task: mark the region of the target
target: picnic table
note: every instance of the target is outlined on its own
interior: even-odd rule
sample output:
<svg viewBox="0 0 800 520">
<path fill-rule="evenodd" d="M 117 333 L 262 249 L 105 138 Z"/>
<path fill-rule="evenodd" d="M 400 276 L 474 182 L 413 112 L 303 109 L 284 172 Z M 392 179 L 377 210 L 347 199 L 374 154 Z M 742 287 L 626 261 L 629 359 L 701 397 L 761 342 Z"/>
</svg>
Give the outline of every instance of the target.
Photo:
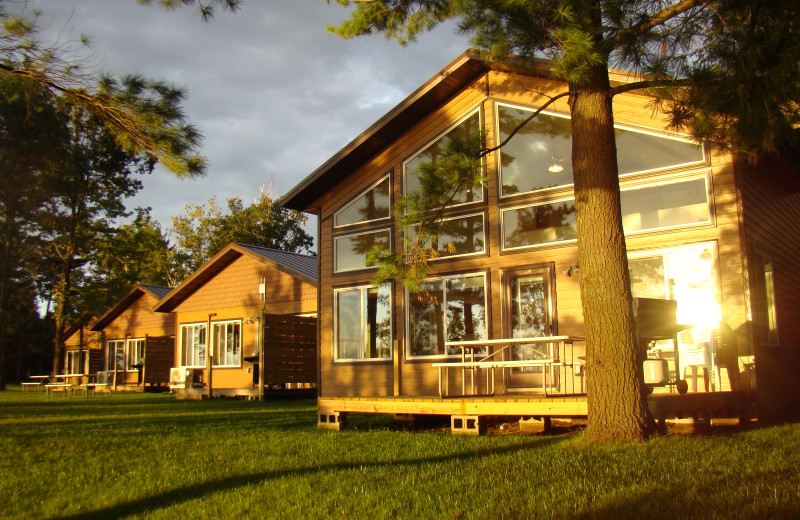
<svg viewBox="0 0 800 520">
<path fill-rule="evenodd" d="M 28 387 L 34 388 L 39 392 L 49 380 L 49 375 L 36 375 L 28 377 L 32 381 L 22 382 L 21 385 L 23 388 L 23 392 Z"/>
<path fill-rule="evenodd" d="M 495 395 L 495 369 L 503 369 L 505 376 L 505 371 L 512 368 L 522 368 L 539 367 L 543 368 L 542 391 L 548 397 L 548 372 L 554 379 L 553 368 L 567 369 L 583 364 L 582 360 L 575 361 L 572 348 L 567 352 L 567 346 L 572 347 L 575 342 L 584 341 L 583 337 L 565 336 L 543 336 L 534 337 L 482 340 L 445 341 L 445 349 L 459 348 L 461 352 L 460 361 L 434 363 L 433 366 L 439 369 L 439 393 L 441 397 L 455 397 L 449 394 L 449 373 L 451 368 L 460 368 L 462 376 L 461 387 L 461 396 Z M 516 345 L 525 345 L 533 350 L 534 354 L 530 359 L 502 359 L 502 355 Z M 485 370 L 486 383 L 485 391 L 482 395 L 476 391 L 476 382 L 480 377 L 481 370 Z M 470 373 L 470 393 L 467 392 L 466 377 Z"/>
</svg>

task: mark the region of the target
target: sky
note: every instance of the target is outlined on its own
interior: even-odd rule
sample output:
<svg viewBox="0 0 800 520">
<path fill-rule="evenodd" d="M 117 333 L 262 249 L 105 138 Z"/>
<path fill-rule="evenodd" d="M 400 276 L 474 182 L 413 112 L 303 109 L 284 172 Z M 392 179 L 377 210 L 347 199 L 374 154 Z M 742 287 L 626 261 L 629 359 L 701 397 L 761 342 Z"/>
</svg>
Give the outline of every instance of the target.
<svg viewBox="0 0 800 520">
<path fill-rule="evenodd" d="M 455 33 L 453 26 L 442 26 L 405 48 L 380 36 L 346 41 L 325 31 L 348 16 L 346 9 L 320 0 L 244 0 L 241 10 L 235 14 L 219 11 L 213 20 L 204 24 L 194 6 L 167 12 L 156 5 L 143 7 L 134 0 L 27 0 L 27 10 L 40 9 L 41 39 L 66 43 L 87 36 L 92 40 L 91 61 L 98 69 L 117 76 L 134 73 L 175 83 L 189 91 L 184 106 L 188 118 L 205 136 L 201 152 L 210 162 L 207 177 L 183 181 L 159 166 L 143 180 L 143 190 L 125 203 L 129 208 L 151 206 L 153 217 L 168 229 L 171 217 L 183 214 L 186 204 L 205 205 L 212 196 L 219 202 L 237 196 L 249 205 L 271 181 L 273 197 L 283 195 L 469 47 L 468 39 Z M 306 228 L 314 235 L 317 226 L 312 220 Z"/>
</svg>

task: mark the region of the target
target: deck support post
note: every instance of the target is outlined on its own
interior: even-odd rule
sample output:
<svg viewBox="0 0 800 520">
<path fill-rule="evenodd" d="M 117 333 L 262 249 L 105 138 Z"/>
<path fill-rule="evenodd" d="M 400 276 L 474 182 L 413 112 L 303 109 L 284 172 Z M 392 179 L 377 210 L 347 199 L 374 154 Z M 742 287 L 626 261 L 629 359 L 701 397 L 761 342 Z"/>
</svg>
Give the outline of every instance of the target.
<svg viewBox="0 0 800 520">
<path fill-rule="evenodd" d="M 486 416 L 472 415 L 451 415 L 451 434 L 468 435 L 473 435 L 477 436 L 486 434 L 487 429 Z"/>
<path fill-rule="evenodd" d="M 346 427 L 346 418 L 347 414 L 345 412 L 341 412 L 326 410 L 318 410 L 318 421 L 317 426 L 320 428 L 332 430 L 336 431 L 340 431 Z"/>
</svg>

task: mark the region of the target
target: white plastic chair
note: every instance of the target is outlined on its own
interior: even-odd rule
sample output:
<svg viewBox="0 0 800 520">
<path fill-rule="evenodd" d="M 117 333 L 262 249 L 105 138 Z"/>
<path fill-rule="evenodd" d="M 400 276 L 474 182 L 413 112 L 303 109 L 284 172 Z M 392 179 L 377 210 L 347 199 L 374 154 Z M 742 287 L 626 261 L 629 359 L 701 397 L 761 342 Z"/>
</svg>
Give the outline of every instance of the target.
<svg viewBox="0 0 800 520">
<path fill-rule="evenodd" d="M 686 368 L 690 368 L 692 381 L 691 392 L 697 392 L 697 371 L 698 367 L 704 367 L 706 370 L 705 382 L 706 390 L 715 391 L 715 386 L 712 380 L 714 373 L 714 368 L 711 344 L 711 329 L 707 327 L 693 327 L 678 334 L 679 372 L 679 380 L 684 378 Z"/>
</svg>

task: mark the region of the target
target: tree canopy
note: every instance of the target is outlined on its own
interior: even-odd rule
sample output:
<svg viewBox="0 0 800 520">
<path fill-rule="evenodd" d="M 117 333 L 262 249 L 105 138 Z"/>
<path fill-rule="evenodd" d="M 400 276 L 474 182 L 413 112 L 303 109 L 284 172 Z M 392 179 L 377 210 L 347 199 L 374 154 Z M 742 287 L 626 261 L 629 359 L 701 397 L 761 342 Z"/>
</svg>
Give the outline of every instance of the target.
<svg viewBox="0 0 800 520">
<path fill-rule="evenodd" d="M 622 225 L 612 100 L 618 94 L 638 90 L 653 96 L 653 108 L 668 115 L 668 129 L 687 131 L 697 139 L 754 159 L 763 153 L 776 154 L 783 146 L 797 146 L 796 133 L 800 111 L 800 7 L 795 1 L 723 0 L 711 3 L 698 0 L 455 0 L 446 2 L 438 0 L 334 0 L 345 7 L 355 6 L 349 19 L 330 30 L 346 38 L 379 33 L 404 45 L 447 20 L 455 20 L 461 32 L 472 36 L 474 45 L 490 58 L 503 61 L 511 54 L 527 60 L 547 58 L 552 76 L 565 82 L 563 95 L 569 98 L 581 295 L 587 342 L 587 375 L 589 418 L 586 439 L 599 441 L 644 439 L 655 429 L 642 392 L 641 353 L 636 343 L 625 240 Z M 609 67 L 630 70 L 635 80 L 619 85 L 610 84 Z M 435 189 L 425 196 L 444 205 L 440 189 Z M 487 151 L 474 150 L 472 157 Z"/>
</svg>

